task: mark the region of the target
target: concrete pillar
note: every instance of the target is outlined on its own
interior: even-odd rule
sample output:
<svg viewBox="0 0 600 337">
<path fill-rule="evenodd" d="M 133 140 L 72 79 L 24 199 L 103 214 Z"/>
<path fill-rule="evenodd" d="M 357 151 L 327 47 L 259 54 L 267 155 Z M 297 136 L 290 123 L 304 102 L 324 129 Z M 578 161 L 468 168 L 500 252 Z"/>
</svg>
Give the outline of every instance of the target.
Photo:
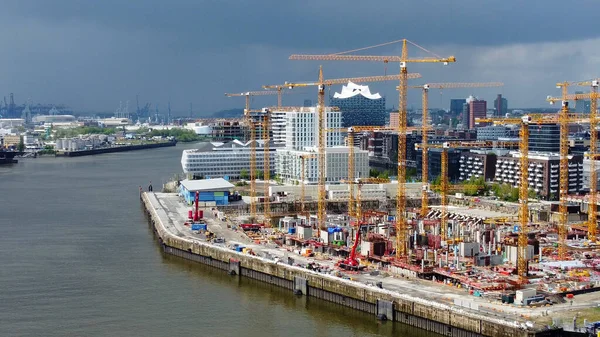
<svg viewBox="0 0 600 337">
<path fill-rule="evenodd" d="M 308 296 L 308 284 L 306 279 L 304 278 L 299 277 L 295 276 L 294 279 L 294 288 L 293 290 L 294 294 L 299 295 L 304 295 Z"/>
<path fill-rule="evenodd" d="M 241 275 L 241 269 L 239 260 L 235 260 L 230 258 L 229 261 L 229 269 L 228 273 L 231 275 L 237 275 L 237 276 Z"/>
<path fill-rule="evenodd" d="M 377 302 L 376 311 L 377 319 L 382 320 L 389 320 L 394 321 L 393 302 L 390 301 L 380 300 L 378 298 Z"/>
</svg>

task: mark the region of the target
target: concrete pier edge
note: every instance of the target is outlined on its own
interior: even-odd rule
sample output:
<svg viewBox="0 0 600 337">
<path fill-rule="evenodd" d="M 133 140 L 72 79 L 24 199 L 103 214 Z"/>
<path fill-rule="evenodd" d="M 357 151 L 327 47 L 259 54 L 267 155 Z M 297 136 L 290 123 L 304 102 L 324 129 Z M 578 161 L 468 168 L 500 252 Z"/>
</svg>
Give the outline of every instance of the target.
<svg viewBox="0 0 600 337">
<path fill-rule="evenodd" d="M 150 223 L 163 251 L 168 254 L 214 267 L 233 275 L 250 278 L 288 289 L 294 294 L 314 297 L 372 314 L 376 318 L 399 322 L 446 336 L 466 337 L 485 336 L 497 337 L 522 336 L 563 336 L 562 329 L 538 331 L 521 329 L 522 322 L 509 321 L 470 312 L 441 303 L 432 302 L 424 299 L 386 290 L 333 276 L 319 273 L 302 268 L 242 253 L 189 238 L 177 236 L 168 230 L 169 224 L 164 224 L 161 218 L 170 220 L 164 210 L 160 206 L 153 192 L 142 192 L 141 199 Z"/>
</svg>

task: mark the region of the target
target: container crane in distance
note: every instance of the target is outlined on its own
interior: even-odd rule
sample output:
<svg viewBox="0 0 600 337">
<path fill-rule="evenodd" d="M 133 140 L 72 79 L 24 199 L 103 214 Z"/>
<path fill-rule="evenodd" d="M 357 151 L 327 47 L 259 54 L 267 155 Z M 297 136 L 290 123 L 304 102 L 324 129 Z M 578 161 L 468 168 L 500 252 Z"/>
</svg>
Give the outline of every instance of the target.
<svg viewBox="0 0 600 337">
<path fill-rule="evenodd" d="M 437 89 L 470 88 L 495 87 L 503 86 L 504 84 L 500 82 L 490 82 L 486 83 L 429 83 L 419 86 L 412 86 L 409 88 L 418 89 L 422 89 L 422 127 L 421 131 L 422 135 L 422 177 L 421 214 L 423 218 L 427 215 L 428 207 L 428 196 L 427 192 L 428 188 L 428 159 L 427 150 L 429 125 L 428 120 L 428 93 L 430 89 Z"/>
<path fill-rule="evenodd" d="M 406 39 L 398 40 L 371 46 L 356 49 L 333 54 L 321 55 L 291 55 L 289 59 L 294 60 L 359 61 L 382 62 L 386 64 L 390 62 L 398 62 L 400 66 L 399 90 L 398 137 L 398 182 L 396 206 L 396 258 L 406 257 L 408 251 L 407 242 L 408 231 L 406 219 L 404 215 L 406 204 L 406 138 L 407 116 L 407 107 L 408 75 L 407 63 L 441 63 L 445 65 L 456 61 L 455 56 L 442 57 Z M 402 43 L 401 56 L 352 55 L 348 54 L 387 45 L 395 44 L 396 43 Z M 408 45 L 409 43 L 424 52 L 433 56 L 422 58 L 408 58 Z"/>
<path fill-rule="evenodd" d="M 325 178 L 326 172 L 325 160 L 326 156 L 325 151 L 325 131 L 326 127 L 325 108 L 325 86 L 329 86 L 337 84 L 345 84 L 348 82 L 362 83 L 363 82 L 373 82 L 393 80 L 401 79 L 401 75 L 393 75 L 349 78 L 329 79 L 324 79 L 322 67 L 320 67 L 318 81 L 316 82 L 296 82 L 298 83 L 286 82 L 284 84 L 272 85 L 266 85 L 262 87 L 265 89 L 275 89 L 285 85 L 289 89 L 302 87 L 317 86 L 318 90 L 318 171 L 319 175 L 318 188 L 318 220 L 317 229 L 320 236 L 320 229 L 325 228 L 326 213 L 326 203 Z M 413 79 L 422 77 L 417 73 L 409 74 L 407 73 L 402 76 Z"/>
</svg>

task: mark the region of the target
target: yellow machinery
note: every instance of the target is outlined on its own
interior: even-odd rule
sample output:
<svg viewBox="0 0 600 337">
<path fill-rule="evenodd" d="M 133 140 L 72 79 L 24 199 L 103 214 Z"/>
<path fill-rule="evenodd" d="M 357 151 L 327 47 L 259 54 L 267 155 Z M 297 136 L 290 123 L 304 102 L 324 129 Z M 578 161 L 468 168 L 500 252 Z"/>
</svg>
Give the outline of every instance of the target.
<svg viewBox="0 0 600 337">
<path fill-rule="evenodd" d="M 325 86 L 340 84 L 345 84 L 348 82 L 354 82 L 358 83 L 365 82 L 372 82 L 393 80 L 397 80 L 403 78 L 410 79 L 420 78 L 421 75 L 417 73 L 400 75 L 393 75 L 334 79 L 324 79 L 322 67 L 320 67 L 318 81 L 316 82 L 304 82 L 292 83 L 286 82 L 285 84 L 273 85 L 266 85 L 262 88 L 269 89 L 277 88 L 284 86 L 290 89 L 300 87 L 317 86 L 318 88 L 318 164 L 319 179 L 318 188 L 318 225 L 317 225 L 319 236 L 321 229 L 325 227 L 326 213 L 326 198 L 325 181 L 326 169 L 325 162 L 326 158 L 325 149 L 325 131 L 326 127 L 325 108 Z"/>
<path fill-rule="evenodd" d="M 301 201 L 301 212 L 304 216 L 306 214 L 305 205 L 305 186 L 306 162 L 309 159 L 316 158 L 316 154 L 312 154 L 308 155 L 303 155 L 299 158 L 301 158 L 301 193 L 300 197 Z"/>
<path fill-rule="evenodd" d="M 520 160 L 519 209 L 519 219 L 520 227 L 518 240 L 517 263 L 517 272 L 522 283 L 526 283 L 527 271 L 527 257 L 526 253 L 527 249 L 527 234 L 529 219 L 528 200 L 529 188 L 528 179 L 529 155 L 528 151 L 529 141 L 529 124 L 534 123 L 540 124 L 547 123 L 554 123 L 555 118 L 551 116 L 539 115 L 535 115 L 531 116 L 527 115 L 520 118 L 488 119 L 476 119 L 476 123 L 513 124 L 520 124 L 520 140 L 519 144 Z"/>
<path fill-rule="evenodd" d="M 590 148 L 588 152 L 590 159 L 590 191 L 588 203 L 588 239 L 593 242 L 596 242 L 597 238 L 597 190 L 598 188 L 597 183 L 596 158 L 598 157 L 597 146 L 598 139 L 597 134 L 597 128 L 598 124 L 597 117 L 597 105 L 599 80 L 593 80 L 591 81 L 576 83 L 580 86 L 588 86 L 591 88 L 590 93 L 590 113 L 589 117 L 590 121 Z"/>
<path fill-rule="evenodd" d="M 279 89 L 276 91 L 252 91 L 240 93 L 226 93 L 225 96 L 230 97 L 245 97 L 245 103 L 244 116 L 250 130 L 250 173 L 250 215 L 253 220 L 256 220 L 256 184 L 255 180 L 256 170 L 256 145 L 255 141 L 256 135 L 255 124 L 250 113 L 262 111 L 261 110 L 253 111 L 250 110 L 250 96 L 278 95 L 278 104 L 281 100 L 281 90 Z M 267 139 L 265 143 L 268 143 L 269 136 L 268 123 L 265 121 L 269 118 L 268 113 L 263 122 L 263 139 Z M 269 165 L 268 144 L 265 152 L 265 163 L 266 165 L 264 169 L 266 177 L 270 174 Z M 265 217 L 268 213 L 266 205 L 265 204 Z M 265 183 L 267 192 L 268 194 L 268 184 Z M 265 195 L 265 199 L 266 201 L 269 195 Z"/>
<path fill-rule="evenodd" d="M 488 83 L 430 83 L 419 86 L 411 86 L 411 88 L 422 89 L 422 127 L 421 131 L 422 135 L 422 184 L 423 182 L 422 191 L 421 216 L 425 217 L 428 210 L 428 197 L 427 193 L 428 177 L 428 159 L 427 150 L 429 125 L 428 118 L 428 93 L 430 89 L 436 89 L 465 88 L 496 87 L 503 86 L 503 83 L 497 82 L 492 82 Z"/>
<path fill-rule="evenodd" d="M 397 131 L 399 135 L 398 140 L 398 182 L 396 206 L 396 257 L 401 258 L 407 257 L 408 249 L 407 245 L 408 237 L 408 231 L 406 219 L 404 215 L 406 204 L 406 138 L 407 116 L 407 100 L 408 82 L 409 76 L 407 67 L 407 63 L 442 63 L 446 65 L 451 62 L 456 61 L 454 56 L 446 57 L 441 57 L 418 45 L 406 39 L 399 40 L 377 45 L 352 50 L 328 55 L 291 55 L 290 60 L 320 60 L 343 61 L 361 61 L 382 62 L 386 64 L 390 62 L 398 62 L 400 66 L 399 89 L 399 111 L 398 116 L 399 122 Z M 392 44 L 394 43 L 402 43 L 402 51 L 400 56 L 352 55 L 348 55 L 350 53 Z M 433 56 L 424 58 L 408 58 L 408 43 Z"/>
<path fill-rule="evenodd" d="M 560 153 L 559 176 L 559 215 L 558 234 L 559 238 L 558 257 L 561 261 L 566 259 L 567 245 L 566 247 L 568 216 L 567 203 L 569 182 L 568 161 L 568 156 L 569 144 L 568 140 L 569 128 L 569 123 L 578 122 L 590 122 L 595 127 L 597 123 L 595 120 L 595 112 L 593 122 L 591 118 L 582 118 L 582 114 L 569 114 L 569 108 L 568 101 L 589 98 L 593 98 L 592 102 L 598 98 L 595 89 L 589 94 L 568 94 L 568 86 L 575 85 L 579 83 L 571 82 L 561 82 L 556 85 L 562 92 L 562 98 L 548 96 L 547 100 L 552 104 L 558 101 L 562 101 L 562 105 L 558 115 L 558 123 L 560 127 Z M 594 219 L 593 225 L 588 219 L 588 227 L 594 227 L 592 231 L 595 237 L 596 228 Z M 593 216 L 596 217 L 596 206 L 594 201 L 593 211 Z M 595 152 L 596 143 L 589 147 L 594 149 Z M 595 82 L 596 86 L 599 83 Z M 592 133 L 595 134 L 595 129 Z"/>
</svg>

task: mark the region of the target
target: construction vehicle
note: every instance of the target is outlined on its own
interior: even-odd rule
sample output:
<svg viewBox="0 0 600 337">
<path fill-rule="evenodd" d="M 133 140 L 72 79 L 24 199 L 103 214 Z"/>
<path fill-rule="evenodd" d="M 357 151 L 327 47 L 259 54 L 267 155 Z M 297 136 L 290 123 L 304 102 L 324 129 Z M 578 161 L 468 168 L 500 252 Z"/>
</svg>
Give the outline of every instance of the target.
<svg viewBox="0 0 600 337">
<path fill-rule="evenodd" d="M 365 268 L 365 266 L 361 266 L 356 253 L 358 245 L 360 244 L 361 238 L 361 230 L 364 225 L 359 225 L 356 230 L 356 233 L 353 245 L 352 246 L 348 258 L 338 261 L 337 266 L 342 269 L 346 270 L 357 271 L 361 270 Z"/>
</svg>

